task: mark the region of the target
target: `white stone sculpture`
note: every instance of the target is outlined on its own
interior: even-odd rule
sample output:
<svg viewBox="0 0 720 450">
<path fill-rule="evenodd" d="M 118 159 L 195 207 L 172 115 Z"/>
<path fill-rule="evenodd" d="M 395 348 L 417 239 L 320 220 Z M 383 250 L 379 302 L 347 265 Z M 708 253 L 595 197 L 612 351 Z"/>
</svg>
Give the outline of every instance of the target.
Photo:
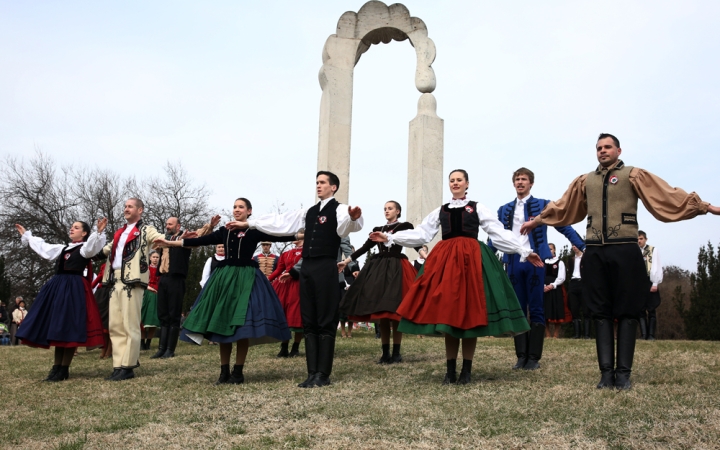
<svg viewBox="0 0 720 450">
<path fill-rule="evenodd" d="M 353 83 L 354 68 L 362 55 L 374 44 L 408 40 L 415 49 L 417 60 L 415 79 L 416 88 L 422 93 L 418 102 L 418 114 L 409 124 L 409 147 L 407 220 L 416 224 L 441 204 L 443 183 L 443 154 L 444 122 L 436 115 L 437 103 L 432 93 L 436 86 L 435 74 L 431 66 L 436 56 L 435 45 L 429 37 L 425 23 L 421 19 L 411 16 L 407 8 L 401 4 L 388 5 L 379 1 L 368 1 L 357 13 L 350 11 L 343 14 L 338 21 L 336 33 L 328 37 L 323 50 L 319 81 L 323 92 L 321 97 L 318 161 L 318 170 L 329 170 L 337 174 L 343 182 L 336 196 L 341 203 L 348 203 L 351 137 Z"/>
</svg>

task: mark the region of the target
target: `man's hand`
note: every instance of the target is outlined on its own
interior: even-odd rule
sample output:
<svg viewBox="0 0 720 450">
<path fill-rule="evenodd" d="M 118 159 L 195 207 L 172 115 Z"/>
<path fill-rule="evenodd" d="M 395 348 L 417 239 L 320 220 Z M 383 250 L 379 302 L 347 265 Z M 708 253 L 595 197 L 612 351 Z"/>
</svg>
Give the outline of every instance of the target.
<svg viewBox="0 0 720 450">
<path fill-rule="evenodd" d="M 653 285 L 650 290 L 650 292 L 656 292 L 658 291 L 658 287 L 654 285 Z"/>
<path fill-rule="evenodd" d="M 171 246 L 173 241 L 170 241 L 163 238 L 158 238 L 153 241 L 152 249 L 153 248 L 154 249 L 167 248 Z"/>
<path fill-rule="evenodd" d="M 360 272 L 358 271 L 354 271 L 352 274 L 353 277 L 356 278 L 358 277 Z"/>
<path fill-rule="evenodd" d="M 226 229 L 230 230 L 230 231 L 238 229 L 247 229 L 248 225 L 247 221 L 230 221 L 225 224 Z"/>
<path fill-rule="evenodd" d="M 715 215 L 720 215 L 720 207 L 711 205 L 709 205 L 708 208 L 708 212 Z"/>
<path fill-rule="evenodd" d="M 108 222 L 108 219 L 103 217 L 104 218 L 99 219 L 97 223 L 97 233 L 99 234 L 103 233 L 105 229 Z"/>
<path fill-rule="evenodd" d="M 278 279 L 280 283 L 284 283 L 292 278 L 290 274 L 286 272 L 281 275 L 280 276 Z"/>
<path fill-rule="evenodd" d="M 550 284 L 544 286 L 544 293 L 546 293 L 554 289 L 554 285 Z"/>
<path fill-rule="evenodd" d="M 344 260 L 337 263 L 338 270 L 338 273 L 342 273 L 347 264 Z"/>
<path fill-rule="evenodd" d="M 388 239 L 386 234 L 382 232 L 371 232 L 368 238 L 374 242 L 388 242 Z"/>
<path fill-rule="evenodd" d="M 355 221 L 359 218 L 360 218 L 362 213 L 361 208 L 357 206 L 353 208 L 353 207 L 348 206 L 348 213 L 353 221 Z"/>
<path fill-rule="evenodd" d="M 533 266 L 541 268 L 545 266 L 543 262 L 537 253 L 532 253 L 527 257 L 527 261 L 530 262 Z"/>
<path fill-rule="evenodd" d="M 22 237 L 26 231 L 26 230 L 23 226 L 19 224 L 15 224 L 15 227 Z"/>
<path fill-rule="evenodd" d="M 520 232 L 520 233 L 524 235 L 528 235 L 527 234 L 538 226 L 539 226 L 539 223 L 534 220 L 533 220 L 525 222 L 521 227 Z"/>
<path fill-rule="evenodd" d="M 180 239 L 186 239 L 199 237 L 197 231 L 193 231 L 185 230 L 179 238 Z"/>
</svg>

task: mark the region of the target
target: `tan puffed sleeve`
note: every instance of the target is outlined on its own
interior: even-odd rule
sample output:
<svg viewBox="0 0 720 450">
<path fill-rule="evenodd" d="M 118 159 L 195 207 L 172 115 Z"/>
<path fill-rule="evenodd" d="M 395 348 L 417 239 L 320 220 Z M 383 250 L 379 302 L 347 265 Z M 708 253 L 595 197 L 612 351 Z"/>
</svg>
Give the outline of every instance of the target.
<svg viewBox="0 0 720 450">
<path fill-rule="evenodd" d="M 587 176 L 586 174 L 578 177 L 572 181 L 567 190 L 559 200 L 551 202 L 547 205 L 541 214 L 533 219 L 540 224 L 551 226 L 563 226 L 575 224 L 583 220 L 587 215 L 587 204 L 585 194 L 585 183 Z"/>
<path fill-rule="evenodd" d="M 197 230 L 196 229 L 197 237 L 200 237 L 210 233 L 214 230 L 210 222 L 206 223 L 202 227 Z"/>
<path fill-rule="evenodd" d="M 643 169 L 633 168 L 629 174 L 630 181 L 639 197 L 648 211 L 657 219 L 663 222 L 672 222 L 690 219 L 702 214 L 707 214 L 709 203 L 703 202 L 695 192 L 688 193 L 680 188 L 675 188 L 659 177 Z"/>
</svg>

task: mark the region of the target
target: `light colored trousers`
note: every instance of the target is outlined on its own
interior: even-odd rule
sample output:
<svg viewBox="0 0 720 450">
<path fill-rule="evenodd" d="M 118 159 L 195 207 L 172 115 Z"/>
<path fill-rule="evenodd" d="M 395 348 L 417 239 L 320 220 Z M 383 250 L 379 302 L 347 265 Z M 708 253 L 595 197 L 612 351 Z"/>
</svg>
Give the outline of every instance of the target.
<svg viewBox="0 0 720 450">
<path fill-rule="evenodd" d="M 120 270 L 115 270 L 115 283 L 110 294 L 109 305 L 109 333 L 112 344 L 113 362 L 113 368 L 133 369 L 139 366 L 139 361 L 141 334 L 141 311 L 144 292 L 144 288 L 137 286 L 129 286 L 122 283 Z"/>
</svg>

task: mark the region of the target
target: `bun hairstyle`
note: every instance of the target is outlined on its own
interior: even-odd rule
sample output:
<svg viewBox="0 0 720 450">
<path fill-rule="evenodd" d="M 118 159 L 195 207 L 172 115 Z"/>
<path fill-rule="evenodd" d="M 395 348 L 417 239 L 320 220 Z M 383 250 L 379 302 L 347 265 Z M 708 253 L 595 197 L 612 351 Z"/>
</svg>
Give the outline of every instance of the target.
<svg viewBox="0 0 720 450">
<path fill-rule="evenodd" d="M 81 221 L 77 221 L 76 223 L 80 223 L 83 231 L 84 232 L 86 233 L 84 237 L 83 236 L 83 241 L 87 241 L 91 233 L 91 228 L 89 224 L 85 222 Z"/>
<path fill-rule="evenodd" d="M 400 204 L 396 201 L 392 200 L 385 202 L 388 203 L 393 203 L 395 207 L 398 211 L 397 219 L 399 219 L 401 216 L 402 208 Z"/>
<path fill-rule="evenodd" d="M 452 170 L 449 174 L 449 178 L 453 173 L 458 172 L 462 173 L 465 179 L 465 181 L 469 182 L 469 176 L 467 172 L 463 169 L 454 169 L 456 170 Z M 467 188 L 466 191 L 467 193 Z"/>
<path fill-rule="evenodd" d="M 239 201 L 237 200 L 243 201 L 245 205 L 248 210 L 252 210 L 252 206 L 251 202 L 247 198 L 241 197 L 239 198 L 238 198 L 234 201 Z M 248 216 L 249 217 L 253 214 L 249 213 Z"/>
</svg>

